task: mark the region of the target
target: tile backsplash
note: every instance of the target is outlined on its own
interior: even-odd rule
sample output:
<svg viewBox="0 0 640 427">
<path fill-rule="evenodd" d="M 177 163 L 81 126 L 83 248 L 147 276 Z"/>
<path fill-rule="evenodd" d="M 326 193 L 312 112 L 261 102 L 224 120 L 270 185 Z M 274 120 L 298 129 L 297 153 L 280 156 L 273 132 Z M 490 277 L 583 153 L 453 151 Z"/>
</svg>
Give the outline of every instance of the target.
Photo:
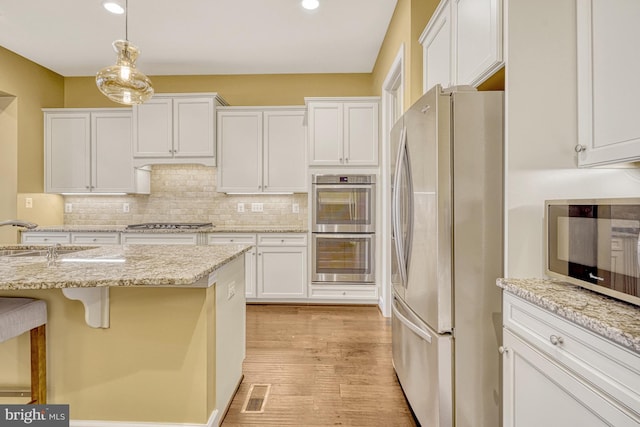
<svg viewBox="0 0 640 427">
<path fill-rule="evenodd" d="M 240 226 L 247 225 L 277 225 L 307 227 L 307 194 L 279 195 L 230 195 L 216 192 L 216 168 L 197 165 L 155 165 L 151 172 L 151 195 L 99 196 L 65 196 L 64 204 L 71 204 L 72 212 L 64 214 L 64 223 L 68 225 L 123 225 L 148 222 L 211 222 L 218 225 Z M 263 203 L 263 212 L 251 212 L 251 203 Z M 244 203 L 244 213 L 239 213 L 237 207 L 239 203 Z M 295 203 L 299 206 L 299 212 L 294 214 L 292 208 Z M 128 204 L 129 212 L 123 212 L 124 204 Z"/>
</svg>

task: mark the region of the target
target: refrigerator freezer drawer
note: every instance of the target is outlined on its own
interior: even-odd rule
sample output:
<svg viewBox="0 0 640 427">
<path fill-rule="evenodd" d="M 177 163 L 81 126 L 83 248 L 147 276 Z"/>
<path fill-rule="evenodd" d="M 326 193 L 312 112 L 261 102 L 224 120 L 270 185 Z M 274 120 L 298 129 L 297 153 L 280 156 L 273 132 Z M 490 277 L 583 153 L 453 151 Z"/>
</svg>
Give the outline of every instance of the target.
<svg viewBox="0 0 640 427">
<path fill-rule="evenodd" d="M 394 296 L 392 322 L 392 352 L 394 368 L 408 401 L 418 420 L 423 426 L 446 427 L 452 427 L 453 408 L 452 403 L 453 398 L 452 381 L 452 359 L 453 344 L 451 334 L 438 334 L 422 322 L 410 311 L 400 299 Z"/>
</svg>

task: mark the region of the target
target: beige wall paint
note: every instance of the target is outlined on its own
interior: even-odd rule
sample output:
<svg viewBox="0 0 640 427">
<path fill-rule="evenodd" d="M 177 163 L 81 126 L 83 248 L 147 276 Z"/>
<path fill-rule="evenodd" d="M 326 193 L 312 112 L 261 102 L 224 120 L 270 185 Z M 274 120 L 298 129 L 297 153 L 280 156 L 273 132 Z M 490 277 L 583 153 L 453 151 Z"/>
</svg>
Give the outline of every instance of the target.
<svg viewBox="0 0 640 427">
<path fill-rule="evenodd" d="M 18 218 L 35 223 L 41 226 L 52 225 L 58 225 L 63 223 L 64 200 L 63 196 L 57 194 L 35 193 L 18 193 L 17 198 L 17 214 Z M 32 204 L 32 208 L 27 208 L 25 202 L 26 198 L 31 198 Z"/>
<path fill-rule="evenodd" d="M 404 44 L 405 75 L 404 110 L 408 109 L 422 94 L 422 82 L 423 78 L 422 71 L 422 47 L 418 40 L 439 2 L 438 0 L 398 0 L 396 8 L 372 73 L 372 85 L 376 95 L 380 95 L 382 85 L 400 48 Z"/>
<path fill-rule="evenodd" d="M 371 74 L 310 74 L 256 75 L 220 75 L 198 76 L 151 76 L 155 92 L 164 93 L 217 92 L 231 105 L 237 106 L 250 105 L 304 105 L 304 97 L 335 96 L 372 96 Z M 72 77 L 64 79 L 65 107 L 114 107 L 119 106 L 110 101 L 97 90 L 94 77 Z"/>
<path fill-rule="evenodd" d="M 17 101 L 15 97 L 5 96 L 0 96 L 0 222 L 5 220 L 17 218 L 16 205 L 16 199 L 18 182 L 17 167 Z M 18 238 L 18 233 L 16 227 L 0 227 L 0 243 L 16 243 Z"/>
<path fill-rule="evenodd" d="M 43 167 L 44 158 L 43 141 L 43 117 L 41 109 L 48 107 L 62 107 L 64 103 L 64 81 L 63 77 L 8 50 L 0 47 L 0 66 L 3 70 L 0 74 L 0 92 L 17 97 L 18 137 L 17 163 L 18 167 L 18 192 L 42 192 L 44 188 L 43 178 L 44 174 Z"/>
</svg>

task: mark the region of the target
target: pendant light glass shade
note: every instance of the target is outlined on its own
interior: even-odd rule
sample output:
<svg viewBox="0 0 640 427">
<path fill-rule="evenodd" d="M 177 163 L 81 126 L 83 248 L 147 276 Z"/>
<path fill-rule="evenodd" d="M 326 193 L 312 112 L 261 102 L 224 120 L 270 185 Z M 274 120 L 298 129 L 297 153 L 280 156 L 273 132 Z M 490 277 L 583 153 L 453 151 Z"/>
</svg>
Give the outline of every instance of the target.
<svg viewBox="0 0 640 427">
<path fill-rule="evenodd" d="M 138 48 L 125 40 L 118 40 L 113 42 L 113 47 L 117 54 L 116 64 L 102 69 L 96 74 L 96 83 L 100 91 L 111 100 L 115 102 L 127 105 L 140 104 L 151 98 L 154 93 L 151 81 L 146 75 L 136 69 L 135 62 L 139 54 Z"/>
</svg>

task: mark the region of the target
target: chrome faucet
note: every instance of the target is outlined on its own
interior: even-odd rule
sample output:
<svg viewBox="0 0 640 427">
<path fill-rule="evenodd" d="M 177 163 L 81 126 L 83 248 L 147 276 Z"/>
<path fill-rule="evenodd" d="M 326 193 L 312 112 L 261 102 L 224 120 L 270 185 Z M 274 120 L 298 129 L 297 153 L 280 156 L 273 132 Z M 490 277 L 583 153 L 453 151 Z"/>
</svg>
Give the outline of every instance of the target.
<svg viewBox="0 0 640 427">
<path fill-rule="evenodd" d="M 46 258 L 48 266 L 54 265 L 57 260 L 59 256 L 58 249 L 62 247 L 60 243 L 56 243 L 56 244 L 47 248 L 47 254 Z"/>
<path fill-rule="evenodd" d="M 38 227 L 38 225 L 34 223 L 29 222 L 20 220 L 6 220 L 8 221 L 0 222 L 0 226 L 6 226 L 10 225 L 19 227 L 23 227 L 28 229 L 32 229 Z"/>
</svg>

